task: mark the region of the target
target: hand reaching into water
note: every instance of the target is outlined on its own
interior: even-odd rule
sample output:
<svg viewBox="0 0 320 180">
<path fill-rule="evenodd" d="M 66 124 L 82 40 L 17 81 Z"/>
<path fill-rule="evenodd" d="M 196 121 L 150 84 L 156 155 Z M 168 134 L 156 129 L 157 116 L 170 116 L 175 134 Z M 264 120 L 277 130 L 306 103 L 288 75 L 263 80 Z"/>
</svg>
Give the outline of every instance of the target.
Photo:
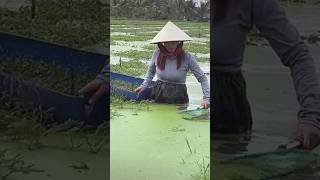
<svg viewBox="0 0 320 180">
<path fill-rule="evenodd" d="M 300 141 L 301 144 L 299 148 L 304 149 L 310 150 L 316 147 L 320 144 L 320 129 L 310 124 L 299 124 L 297 128 L 296 135 L 296 140 Z"/>
<path fill-rule="evenodd" d="M 146 88 L 141 86 L 139 87 L 134 90 L 137 95 L 138 93 L 138 96 L 141 92 L 142 93 L 145 89 Z"/>
<path fill-rule="evenodd" d="M 90 104 L 95 104 L 103 95 L 107 93 L 108 86 L 107 85 L 106 81 L 101 79 L 95 79 L 86 85 L 86 86 L 79 90 L 79 94 L 81 95 L 85 95 L 91 92 L 92 93 L 93 91 L 93 95 L 90 98 L 88 102 Z"/>
<path fill-rule="evenodd" d="M 209 101 L 205 100 L 201 103 L 201 107 L 205 109 L 209 108 L 210 106 L 210 105 Z"/>
</svg>

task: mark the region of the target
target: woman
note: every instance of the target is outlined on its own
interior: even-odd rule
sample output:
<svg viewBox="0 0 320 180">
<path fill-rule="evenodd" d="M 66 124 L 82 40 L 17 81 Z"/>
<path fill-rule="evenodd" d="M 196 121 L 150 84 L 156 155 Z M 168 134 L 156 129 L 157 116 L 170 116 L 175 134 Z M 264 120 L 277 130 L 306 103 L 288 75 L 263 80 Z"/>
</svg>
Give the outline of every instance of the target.
<svg viewBox="0 0 320 180">
<path fill-rule="evenodd" d="M 215 0 L 213 9 L 214 13 L 213 26 L 211 31 L 213 54 L 212 68 L 213 72 L 214 102 L 214 120 L 212 128 L 214 132 L 233 133 L 249 132 L 252 125 L 252 119 L 249 104 L 246 95 L 246 90 L 245 81 L 241 73 L 241 68 L 247 33 L 255 26 L 267 39 L 270 45 L 275 51 L 281 59 L 282 63 L 290 68 L 300 108 L 298 115 L 299 122 L 297 128 L 296 139 L 301 142 L 302 148 L 311 149 L 318 145 L 320 141 L 320 93 L 319 82 L 316 75 L 316 69 L 313 60 L 307 47 L 300 39 L 299 34 L 294 26 L 290 24 L 285 15 L 284 11 L 281 9 L 276 0 Z"/>
<path fill-rule="evenodd" d="M 157 75 L 158 79 L 153 87 L 152 86 L 151 98 L 160 103 L 188 104 L 189 100 L 187 92 L 187 88 L 185 84 L 187 73 L 190 69 L 201 84 L 203 93 L 202 108 L 209 108 L 210 94 L 208 80 L 192 55 L 183 50 L 183 42 L 186 41 L 193 40 L 188 35 L 175 25 L 169 21 L 155 37 L 151 42 L 151 44 L 158 44 L 158 49 L 153 53 L 145 79 L 141 86 L 134 90 L 138 95 L 150 85 L 155 74 Z"/>
</svg>

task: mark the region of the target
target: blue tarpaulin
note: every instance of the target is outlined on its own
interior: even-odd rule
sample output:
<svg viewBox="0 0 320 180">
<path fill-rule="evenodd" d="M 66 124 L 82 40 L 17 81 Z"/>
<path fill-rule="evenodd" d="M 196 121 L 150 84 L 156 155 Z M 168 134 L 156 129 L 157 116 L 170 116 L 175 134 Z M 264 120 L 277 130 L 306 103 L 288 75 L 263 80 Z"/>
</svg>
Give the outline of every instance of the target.
<svg viewBox="0 0 320 180">
<path fill-rule="evenodd" d="M 109 96 L 107 95 L 101 98 L 94 107 L 89 117 L 86 111 L 86 101 L 88 97 L 71 96 L 38 86 L 27 80 L 22 80 L 3 72 L 0 72 L 0 93 L 10 92 L 14 95 L 13 99 L 26 102 L 30 102 L 36 106 L 40 105 L 45 108 L 54 108 L 54 114 L 56 121 L 63 122 L 69 119 L 85 121 L 90 124 L 97 125 L 102 122 L 107 120 L 109 116 Z M 0 33 L 0 59 L 27 57 L 35 61 L 43 61 L 71 69 L 71 72 L 77 72 L 80 68 L 84 67 L 92 73 L 98 74 L 108 60 L 110 56 L 88 52 L 42 41 L 18 36 L 4 33 Z"/>
<path fill-rule="evenodd" d="M 146 88 L 142 93 L 138 95 L 133 92 L 116 87 L 111 85 L 111 94 L 118 96 L 120 96 L 128 100 L 136 100 L 138 101 L 148 99 L 150 95 L 151 91 L 151 87 Z M 115 80 L 124 81 L 125 83 L 134 85 L 138 87 L 143 81 L 143 79 L 130 76 L 117 73 L 111 72 L 110 79 L 111 81 Z M 152 82 L 151 86 L 155 83 L 153 82 Z"/>
</svg>

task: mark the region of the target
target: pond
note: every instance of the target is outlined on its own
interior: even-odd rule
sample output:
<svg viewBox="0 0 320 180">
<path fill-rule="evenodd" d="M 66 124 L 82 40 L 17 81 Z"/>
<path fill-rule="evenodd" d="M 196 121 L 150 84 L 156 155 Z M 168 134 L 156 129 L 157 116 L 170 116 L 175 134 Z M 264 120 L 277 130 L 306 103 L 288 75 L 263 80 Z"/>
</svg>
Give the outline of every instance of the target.
<svg viewBox="0 0 320 180">
<path fill-rule="evenodd" d="M 110 151 L 111 179 L 124 180 L 138 179 L 145 180 L 169 179 L 180 180 L 210 180 L 210 125 L 209 118 L 194 120 L 186 120 L 176 105 L 148 104 L 148 110 L 137 110 L 136 108 L 140 104 L 128 103 L 121 108 L 111 102 L 111 109 L 116 113 L 115 117 L 111 119 L 110 126 Z M 143 78 L 146 71 L 148 62 L 154 48 L 148 44 L 149 37 L 145 37 L 144 41 L 138 40 L 132 41 L 127 37 L 133 37 L 132 35 L 136 34 L 135 30 L 137 28 L 134 24 L 123 26 L 113 25 L 112 23 L 121 23 L 114 20 L 111 23 L 111 40 L 113 40 L 113 35 L 118 37 L 121 36 L 124 41 L 118 40 L 111 42 L 111 64 L 115 65 L 119 63 L 120 58 L 116 53 L 122 52 L 135 51 L 135 57 L 121 57 L 121 62 L 127 62 L 131 68 L 136 61 L 142 61 L 145 66 L 133 66 L 141 70 L 137 77 Z M 186 83 L 190 102 L 189 109 L 193 109 L 199 107 L 203 97 L 201 87 L 193 75 L 188 75 Z M 156 35 L 156 30 L 160 30 L 166 21 L 153 22 L 161 25 L 156 27 L 151 25 L 149 21 L 137 21 L 142 30 Z M 208 75 L 210 71 L 209 62 L 198 63 Z M 202 44 L 209 41 L 209 37 L 205 37 L 195 38 L 195 43 Z M 143 38 L 143 33 L 135 35 Z M 192 28 L 192 24 L 183 26 Z M 209 57 L 207 53 L 201 56 Z M 207 76 L 210 81 L 209 75 Z"/>
<path fill-rule="evenodd" d="M 111 179 L 123 180 L 138 179 L 145 180 L 143 179 L 161 180 L 165 179 L 186 180 L 209 180 L 210 146 L 210 130 L 209 132 L 210 125 L 208 120 L 200 120 L 190 121 L 183 119 L 183 114 L 179 113 L 176 106 L 172 105 L 166 105 L 152 104 L 149 111 L 136 111 L 128 105 L 121 109 L 118 109 L 119 116 L 111 120 L 110 147 L 110 151 Z"/>
<path fill-rule="evenodd" d="M 4 179 L 7 180 L 22 180 L 20 179 L 29 180 L 52 180 L 71 179 L 75 178 L 81 180 L 86 180 L 94 177 L 98 180 L 105 180 L 108 176 L 108 167 L 107 163 L 109 159 L 107 148 L 105 147 L 98 153 L 91 153 L 85 148 L 76 148 L 72 149 L 68 138 L 62 136 L 54 137 L 51 136 L 42 138 L 42 142 L 47 142 L 47 144 L 42 146 L 40 149 L 29 150 L 27 143 L 17 142 L 10 142 L 1 140 L 0 143 L 1 150 L 6 149 L 8 157 L 12 157 L 17 154 L 21 154 L 26 165 L 33 165 L 32 169 L 36 170 L 35 172 L 25 173 L 20 172 L 14 173 Z M 78 143 L 80 142 L 73 139 Z"/>
</svg>

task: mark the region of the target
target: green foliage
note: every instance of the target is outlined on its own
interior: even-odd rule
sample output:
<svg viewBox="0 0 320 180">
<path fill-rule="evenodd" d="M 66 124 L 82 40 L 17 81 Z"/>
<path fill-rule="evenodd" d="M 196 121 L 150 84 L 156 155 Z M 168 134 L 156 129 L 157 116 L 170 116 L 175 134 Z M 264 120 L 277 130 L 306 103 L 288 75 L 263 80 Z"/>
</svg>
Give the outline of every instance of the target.
<svg viewBox="0 0 320 180">
<path fill-rule="evenodd" d="M 186 43 L 184 44 L 184 48 L 187 52 L 198 53 L 205 54 L 209 54 L 210 52 L 210 44 L 208 43 L 203 44 L 201 43 Z"/>
<path fill-rule="evenodd" d="M 114 53 L 114 55 L 122 57 L 126 57 L 136 60 L 146 60 L 150 59 L 152 55 L 152 51 L 140 51 L 133 50 L 129 51 L 123 51 Z"/>
<path fill-rule="evenodd" d="M 151 0 L 112 0 L 111 3 L 111 17 L 121 17 L 145 19 L 168 19 L 177 20 L 200 21 L 204 21 L 208 20 L 210 9 L 209 1 L 204 1 L 197 5 L 193 0 L 159 0 L 155 1 Z"/>
<path fill-rule="evenodd" d="M 120 73 L 128 75 L 137 77 L 142 75 L 145 74 L 145 73 L 147 69 L 147 64 L 144 63 L 138 60 L 132 60 L 128 62 L 122 62 L 121 64 L 111 65 L 111 71 Z"/>
<path fill-rule="evenodd" d="M 16 11 L 12 11 L 5 9 L 0 9 L 0 31 L 38 39 L 50 42 L 64 45 L 75 48 L 82 48 L 88 46 L 95 45 L 107 41 L 109 37 L 109 16 L 108 9 L 102 8 L 96 0 L 37 0 L 36 7 L 36 14 L 34 18 L 31 18 L 31 11 L 30 7 L 23 7 Z"/>
<path fill-rule="evenodd" d="M 128 91 L 133 92 L 136 87 L 137 89 L 137 86 L 133 84 L 127 83 L 125 81 L 115 80 L 111 80 L 110 85 L 118 88 L 123 89 Z"/>
<path fill-rule="evenodd" d="M 39 138 L 45 133 L 45 128 L 49 126 L 54 122 L 53 118 L 52 109 L 43 110 L 41 106 L 37 107 L 39 108 L 34 108 L 30 105 L 22 102 L 16 101 L 15 102 L 11 101 L 12 98 L 8 92 L 2 92 L 0 98 L 0 116 L 4 118 L 0 118 L 1 140 L 6 139 L 11 141 L 14 140 L 23 140 L 27 143 L 28 149 L 32 150 L 33 149 L 37 149 L 41 147 L 41 142 L 40 144 Z"/>
<path fill-rule="evenodd" d="M 3 180 L 7 179 L 9 176 L 15 173 L 21 173 L 28 174 L 34 172 L 43 172 L 43 170 L 33 168 L 33 164 L 27 164 L 24 159 L 24 157 L 20 154 L 8 155 L 11 154 L 7 151 L 9 150 L 0 150 L 0 179 Z"/>
<path fill-rule="evenodd" d="M 111 38 L 111 42 L 118 41 L 126 41 L 130 42 L 135 41 L 145 41 L 149 39 L 151 39 L 154 37 L 152 36 L 129 36 L 117 35 L 113 35 Z"/>
<path fill-rule="evenodd" d="M 197 164 L 199 168 L 199 173 L 196 175 L 192 175 L 193 179 L 196 180 L 210 180 L 210 162 L 206 163 L 208 162 L 205 162 L 205 159 L 203 158 L 201 163 L 199 162 L 197 162 Z"/>
</svg>

